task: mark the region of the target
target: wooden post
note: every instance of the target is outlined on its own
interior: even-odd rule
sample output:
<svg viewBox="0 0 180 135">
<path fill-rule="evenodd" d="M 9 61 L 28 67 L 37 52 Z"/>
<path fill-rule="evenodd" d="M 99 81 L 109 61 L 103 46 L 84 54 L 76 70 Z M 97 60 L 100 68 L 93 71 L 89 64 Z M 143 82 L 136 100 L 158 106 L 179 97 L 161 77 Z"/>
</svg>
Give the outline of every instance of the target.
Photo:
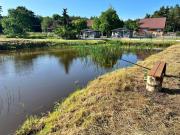
<svg viewBox="0 0 180 135">
<path fill-rule="evenodd" d="M 162 88 L 163 77 L 164 77 L 166 70 L 166 64 L 167 63 L 163 62 L 159 61 L 161 62 L 157 62 L 149 72 L 147 77 L 147 81 L 146 86 L 147 91 L 154 92 L 154 91 L 156 92 L 161 90 Z"/>
<path fill-rule="evenodd" d="M 162 88 L 162 79 L 161 78 L 157 78 L 152 76 L 147 76 L 147 80 L 146 87 L 147 91 L 152 92 L 156 92 L 161 90 Z"/>
</svg>

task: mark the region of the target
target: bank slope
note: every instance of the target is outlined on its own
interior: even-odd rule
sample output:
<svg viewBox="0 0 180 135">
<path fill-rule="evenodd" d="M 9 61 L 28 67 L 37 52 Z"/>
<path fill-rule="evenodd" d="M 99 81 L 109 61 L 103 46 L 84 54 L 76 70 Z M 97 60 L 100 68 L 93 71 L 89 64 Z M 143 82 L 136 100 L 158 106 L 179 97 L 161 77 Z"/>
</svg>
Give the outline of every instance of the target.
<svg viewBox="0 0 180 135">
<path fill-rule="evenodd" d="M 57 104 L 53 112 L 41 118 L 33 117 L 29 118 L 16 133 L 18 135 L 26 135 L 33 134 L 44 135 L 48 134 L 53 135 L 96 135 L 103 134 L 110 135 L 108 134 L 123 135 L 167 135 L 171 134 L 178 135 L 180 132 L 180 88 L 179 84 L 180 66 L 180 45 L 174 45 L 157 54 L 151 56 L 144 61 L 138 63 L 142 65 L 151 68 L 156 61 L 162 60 L 167 62 L 167 74 L 172 77 L 165 78 L 163 85 L 163 91 L 156 93 L 152 93 L 146 92 L 144 78 L 144 71 L 142 68 L 135 66 L 130 68 L 118 70 L 108 74 L 104 75 L 93 81 L 85 88 L 77 91 L 61 103 Z"/>
<path fill-rule="evenodd" d="M 72 40 L 54 39 L 29 39 L 11 38 L 4 38 L 0 37 L 0 50 L 10 50 L 25 49 L 34 48 L 53 47 L 69 46 L 73 45 L 77 46 L 91 45 L 105 45 L 103 44 L 110 45 L 116 45 L 141 46 L 156 47 L 167 47 L 176 42 L 172 41 L 164 40 L 157 41 L 159 40 L 132 40 L 114 39 L 96 40 Z"/>
</svg>

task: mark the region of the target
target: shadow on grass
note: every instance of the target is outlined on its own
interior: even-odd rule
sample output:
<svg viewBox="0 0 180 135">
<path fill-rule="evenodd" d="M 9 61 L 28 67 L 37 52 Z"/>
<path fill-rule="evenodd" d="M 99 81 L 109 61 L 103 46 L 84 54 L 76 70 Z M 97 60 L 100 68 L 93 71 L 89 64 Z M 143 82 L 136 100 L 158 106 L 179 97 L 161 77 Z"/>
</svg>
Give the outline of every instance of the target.
<svg viewBox="0 0 180 135">
<path fill-rule="evenodd" d="M 180 92 L 180 89 L 172 89 L 166 88 L 162 88 L 162 90 L 160 92 L 172 95 L 177 95 L 178 94 L 179 96 Z"/>
<path fill-rule="evenodd" d="M 163 77 L 171 78 L 180 79 L 180 76 L 170 75 L 166 75 Z"/>
</svg>

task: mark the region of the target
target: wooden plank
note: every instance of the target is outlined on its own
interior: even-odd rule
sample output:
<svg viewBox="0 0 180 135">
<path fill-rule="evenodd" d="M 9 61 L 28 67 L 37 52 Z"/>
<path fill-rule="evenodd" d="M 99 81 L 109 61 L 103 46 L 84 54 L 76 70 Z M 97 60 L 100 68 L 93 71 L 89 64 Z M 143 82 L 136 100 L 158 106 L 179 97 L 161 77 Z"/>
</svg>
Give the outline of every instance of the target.
<svg viewBox="0 0 180 135">
<path fill-rule="evenodd" d="M 158 78 L 162 77 L 163 71 L 164 73 L 164 69 L 166 65 L 166 63 L 165 62 L 161 62 L 155 74 L 153 75 L 156 77 L 160 77 Z"/>
<path fill-rule="evenodd" d="M 155 76 L 155 74 L 159 66 L 160 66 L 161 62 L 156 62 L 152 69 L 149 71 L 148 75 L 151 76 Z"/>
</svg>

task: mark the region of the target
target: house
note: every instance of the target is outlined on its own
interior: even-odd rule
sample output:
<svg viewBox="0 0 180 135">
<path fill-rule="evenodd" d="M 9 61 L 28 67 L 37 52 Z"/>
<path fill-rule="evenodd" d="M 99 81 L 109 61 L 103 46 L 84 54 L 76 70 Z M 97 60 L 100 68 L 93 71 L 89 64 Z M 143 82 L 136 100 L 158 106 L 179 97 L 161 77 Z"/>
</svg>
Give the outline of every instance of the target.
<svg viewBox="0 0 180 135">
<path fill-rule="evenodd" d="M 150 37 L 150 36 L 153 37 L 163 36 L 165 27 L 166 25 L 166 18 L 147 18 L 145 19 L 141 19 L 139 22 L 139 34 Z"/>
<path fill-rule="evenodd" d="M 81 30 L 81 39 L 89 39 L 100 38 L 101 34 L 101 32 L 96 30 L 88 29 L 83 29 L 85 30 Z"/>
<path fill-rule="evenodd" d="M 92 20 L 87 20 L 87 26 L 88 28 L 92 28 L 93 24 L 94 21 Z"/>
<path fill-rule="evenodd" d="M 112 38 L 131 38 L 133 34 L 134 33 L 126 28 L 118 28 L 113 30 L 112 31 L 112 36 L 111 34 Z"/>
</svg>

